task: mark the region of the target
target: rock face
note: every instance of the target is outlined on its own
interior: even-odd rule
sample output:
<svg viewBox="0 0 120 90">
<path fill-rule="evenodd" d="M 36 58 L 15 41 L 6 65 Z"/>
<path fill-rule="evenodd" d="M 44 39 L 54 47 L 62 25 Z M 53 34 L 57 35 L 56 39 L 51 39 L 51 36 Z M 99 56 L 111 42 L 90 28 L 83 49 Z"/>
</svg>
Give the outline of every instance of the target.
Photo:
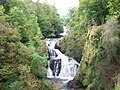
<svg viewBox="0 0 120 90">
<path fill-rule="evenodd" d="M 85 90 L 86 86 L 83 86 L 81 82 L 73 80 L 72 80 L 68 82 L 67 85 L 67 89 L 70 90 Z"/>
<path fill-rule="evenodd" d="M 55 45 L 55 49 L 59 49 L 57 50 L 61 51 L 61 48 L 57 42 Z"/>
<path fill-rule="evenodd" d="M 57 75 L 58 77 L 61 69 L 61 59 L 57 59 L 59 60 L 50 60 L 50 67 L 53 72 L 52 73 L 54 77 L 56 72 L 57 72 Z M 57 70 L 55 67 L 57 66 L 57 65 L 57 63 L 59 63 L 58 66 Z"/>
</svg>

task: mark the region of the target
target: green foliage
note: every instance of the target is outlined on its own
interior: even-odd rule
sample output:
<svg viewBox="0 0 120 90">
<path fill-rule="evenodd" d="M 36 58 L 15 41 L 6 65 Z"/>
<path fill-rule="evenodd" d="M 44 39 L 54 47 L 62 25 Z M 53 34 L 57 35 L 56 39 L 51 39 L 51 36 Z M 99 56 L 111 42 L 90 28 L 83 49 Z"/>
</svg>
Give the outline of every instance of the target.
<svg viewBox="0 0 120 90">
<path fill-rule="evenodd" d="M 4 11 L 4 9 L 2 5 L 0 5 L 0 16 L 2 16 Z M 3 20 L 3 19 L 2 18 L 2 20 Z"/>
<path fill-rule="evenodd" d="M 60 44 L 61 50 L 62 52 L 69 56 L 74 58 L 75 59 L 76 59 L 79 63 L 82 56 L 82 50 L 83 46 L 81 42 L 79 41 L 82 41 L 78 38 L 81 36 L 77 35 L 77 33 L 72 32 L 72 35 L 71 33 L 68 37 L 67 35 L 63 40 L 61 40 L 59 44 Z"/>
<path fill-rule="evenodd" d="M 115 90 L 120 90 L 120 76 L 119 74 L 117 78 L 118 78 L 117 84 L 115 86 Z"/>
<path fill-rule="evenodd" d="M 88 28 L 91 28 L 91 26 L 96 25 L 100 25 L 105 23 L 106 21 L 106 17 L 110 15 L 111 11 L 116 12 L 119 12 L 118 7 L 119 9 L 119 5 L 118 0 L 115 1 L 115 2 L 112 0 L 101 0 L 103 1 L 99 0 L 80 0 L 80 3 L 78 8 L 74 8 L 70 10 L 69 15 L 69 19 L 68 17 L 65 21 L 67 25 L 69 30 L 70 30 L 69 36 L 68 36 L 61 42 L 62 50 L 63 51 L 68 55 L 72 57 L 81 57 L 81 53 L 83 50 L 83 48 L 85 44 L 87 33 L 86 35 Z M 99 41 L 96 38 L 92 38 L 97 40 L 92 40 L 97 43 L 96 44 L 95 46 L 94 44 L 94 47 L 98 47 L 97 42 Z M 97 57 L 93 57 L 97 59 L 99 57 L 95 56 Z M 116 8 L 118 9 L 114 10 L 116 6 Z M 116 15 L 118 15 L 120 14 L 116 13 Z M 76 49 L 79 48 L 79 51 Z M 77 52 L 79 53 L 76 53 Z M 79 59 L 80 61 L 80 58 Z"/>
<path fill-rule="evenodd" d="M 24 88 L 23 82 L 22 84 L 20 81 L 16 81 L 14 82 L 9 85 L 9 89 L 7 88 L 9 90 L 23 90 Z"/>
<path fill-rule="evenodd" d="M 115 19 L 117 18 L 113 18 L 107 22 L 106 30 L 103 35 L 103 46 L 105 49 L 106 54 L 107 52 L 107 56 L 106 56 L 108 60 L 108 61 L 118 63 L 120 63 L 119 61 L 120 57 L 120 27 L 119 22 Z"/>
<path fill-rule="evenodd" d="M 107 25 L 97 26 L 88 31 L 87 40 L 85 44 L 84 49 L 83 55 L 80 68 L 79 69 L 78 73 L 75 78 L 76 81 L 80 81 L 85 88 L 86 85 L 86 90 L 103 90 L 103 89 L 107 90 L 111 90 L 114 86 L 116 87 L 114 88 L 119 90 L 119 82 L 115 85 L 116 81 L 120 78 L 116 77 L 118 76 L 120 72 L 119 70 L 120 66 L 119 67 L 120 62 L 119 59 L 120 61 L 119 45 L 120 45 L 119 41 L 120 37 L 119 31 L 120 33 L 119 21 L 115 18 L 113 18 L 107 22 Z"/>
<path fill-rule="evenodd" d="M 97 66 L 100 61 L 100 53 L 101 39 L 100 41 L 101 37 L 101 33 L 102 29 L 99 27 L 93 27 L 92 30 L 90 30 L 88 31 L 87 40 L 85 44 L 83 55 L 80 68 L 79 68 L 80 70 L 79 75 L 76 76 L 76 80 L 78 78 L 80 78 L 81 81 L 84 86 L 87 86 L 86 90 L 92 90 L 90 89 L 100 90 L 101 84 L 101 82 L 99 76 L 98 69 L 97 69 L 98 67 Z"/>
<path fill-rule="evenodd" d="M 45 44 L 42 39 L 43 39 L 43 37 L 40 30 L 39 25 L 37 22 L 37 18 L 35 14 L 29 11 L 29 10 L 26 6 L 25 2 L 24 2 L 20 0 L 11 0 L 11 2 L 4 2 L 4 9 L 2 5 L 0 5 L 0 49 L 0 89 L 3 90 L 42 90 L 43 87 L 41 87 L 40 83 L 39 83 L 41 79 L 39 79 L 39 77 L 43 78 L 46 77 L 47 69 L 45 68 L 47 64 L 47 57 Z M 45 86 L 50 88 L 52 86 L 48 86 L 44 82 L 43 85 L 45 84 Z M 7 6 L 9 6 L 9 11 L 7 10 L 6 9 Z M 48 82 L 50 82 L 49 79 Z M 5 8 L 5 12 L 4 11 Z"/>
<path fill-rule="evenodd" d="M 63 45 L 62 49 L 66 51 L 64 52 L 70 56 L 75 57 L 73 56 L 81 57 L 81 53 L 83 50 L 84 45 L 86 40 L 87 33 L 87 29 L 91 27 L 90 26 L 96 25 L 100 25 L 105 22 L 105 18 L 108 12 L 107 7 L 107 0 L 102 1 L 98 0 L 97 1 L 95 0 L 81 0 L 80 3 L 79 7 L 78 8 L 74 8 L 70 10 L 69 14 L 69 18 L 67 18 L 65 22 L 66 22 L 68 26 L 70 31 L 69 36 L 65 39 L 67 40 L 63 40 L 65 41 L 66 45 L 63 44 Z M 72 39 L 73 43 L 71 43 L 70 43 L 71 41 Z M 71 53 L 73 55 L 71 55 L 67 53 Z M 93 40 L 96 41 L 97 43 L 97 40 Z M 67 44 L 67 43 L 69 43 L 71 44 Z M 76 49 L 80 48 L 79 49 L 79 50 Z M 79 53 L 76 53 L 77 52 Z M 79 59 L 80 61 L 80 58 Z"/>
<path fill-rule="evenodd" d="M 41 74 L 43 73 L 42 77 L 43 76 L 44 78 L 47 73 L 47 70 L 43 67 L 47 66 L 47 59 L 44 57 L 39 56 L 38 53 L 34 53 L 32 56 L 32 60 L 30 66 L 30 67 L 33 73 L 34 71 L 35 74 L 40 73 L 38 74 L 42 73 Z"/>
<path fill-rule="evenodd" d="M 41 31 L 44 37 L 46 38 L 47 36 L 47 38 L 50 37 L 56 37 L 62 32 L 63 32 L 62 22 L 61 21 L 60 17 L 57 13 L 57 11 L 55 7 L 47 4 L 43 4 L 36 2 L 37 3 L 32 3 L 32 7 L 34 8 L 33 11 L 34 9 L 37 17 L 37 21 L 39 25 L 39 26 L 41 29 Z"/>
<path fill-rule="evenodd" d="M 34 14 L 30 14 L 27 9 L 27 8 L 24 3 L 25 2 L 17 1 L 16 1 L 12 0 L 14 1 L 10 2 L 10 6 L 11 8 L 7 16 L 6 21 L 10 23 L 10 25 L 15 27 L 19 28 L 19 31 L 22 36 L 22 40 L 20 40 L 24 43 L 27 42 L 31 40 L 35 40 L 39 38 L 40 40 L 42 37 L 42 33 L 41 35 L 40 29 L 37 22 L 37 18 Z M 14 5 L 15 2 L 17 5 Z"/>
<path fill-rule="evenodd" d="M 114 16 L 115 17 L 120 18 L 120 1 L 118 0 L 109 0 L 108 2 L 108 6 L 106 6 L 110 9 L 108 9 L 109 11 L 109 15 L 107 15 L 107 19 L 109 19 Z"/>
<path fill-rule="evenodd" d="M 40 87 L 41 86 L 40 90 L 53 90 L 52 85 L 52 83 L 48 80 L 43 78 L 40 82 L 39 80 Z"/>
<path fill-rule="evenodd" d="M 119 62 L 120 58 L 120 52 L 119 54 L 120 50 L 120 28 L 119 21 L 115 18 L 113 18 L 107 22 L 106 29 L 103 34 L 102 44 L 103 48 L 102 52 L 101 53 L 101 58 L 105 61 L 100 63 L 100 67 L 101 67 L 99 71 L 100 72 L 100 76 L 103 84 L 108 89 L 110 89 L 115 85 L 116 81 L 117 78 L 116 78 L 119 73 L 120 73 L 119 69 L 120 67 L 119 68 L 120 60 Z"/>
<path fill-rule="evenodd" d="M 86 33 L 86 26 L 83 21 L 80 21 L 82 17 L 80 17 L 78 12 L 78 8 L 73 8 L 72 10 L 71 8 L 69 15 L 69 19 L 68 17 L 65 21 L 67 28 L 68 30 L 69 28 L 69 32 L 68 36 L 66 36 L 61 42 L 60 40 L 60 45 L 62 52 L 63 52 L 67 55 L 74 58 L 79 62 L 80 62 L 82 55 L 82 53 L 84 45 L 86 38 L 85 39 Z"/>
<path fill-rule="evenodd" d="M 1 90 L 8 90 L 3 88 L 7 88 L 10 83 L 8 82 L 13 81 L 14 82 L 15 80 L 14 80 L 16 76 L 19 76 L 19 72 L 20 73 L 18 69 L 19 65 L 22 64 L 28 64 L 28 59 L 30 58 L 31 54 L 30 50 L 20 42 L 20 37 L 21 39 L 19 32 L 18 34 L 17 30 L 10 28 L 9 24 L 8 26 L 6 26 L 0 23 L 0 47 L 1 45 L 0 50 L 0 63 L 1 61 L 0 66 L 0 80 L 1 84 L 0 82 L 1 87 L 0 85 Z M 19 79 L 15 79 L 17 80 Z M 12 80 L 11 79 L 12 77 Z"/>
<path fill-rule="evenodd" d="M 105 22 L 105 18 L 108 13 L 107 6 L 107 2 L 110 0 L 80 0 L 80 4 L 79 9 L 80 13 L 83 17 L 87 25 L 100 25 Z"/>
</svg>

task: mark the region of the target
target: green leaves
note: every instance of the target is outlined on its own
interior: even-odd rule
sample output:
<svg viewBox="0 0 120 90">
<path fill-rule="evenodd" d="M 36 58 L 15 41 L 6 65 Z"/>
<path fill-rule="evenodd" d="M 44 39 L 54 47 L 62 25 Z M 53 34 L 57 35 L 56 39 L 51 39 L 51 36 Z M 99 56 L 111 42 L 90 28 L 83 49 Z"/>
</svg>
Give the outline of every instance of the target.
<svg viewBox="0 0 120 90">
<path fill-rule="evenodd" d="M 111 18 L 113 16 L 119 18 L 120 18 L 120 1 L 118 0 L 109 0 L 108 2 L 108 6 L 107 6 L 109 9 L 108 8 L 109 12 L 109 16 L 108 14 L 106 20 L 107 18 L 107 20 Z"/>
<path fill-rule="evenodd" d="M 35 90 L 35 89 L 39 90 L 41 86 L 39 83 L 38 75 L 42 77 L 42 78 L 46 77 L 47 69 L 45 68 L 47 64 L 47 58 L 46 48 L 45 44 L 42 39 L 43 39 L 42 33 L 41 33 L 39 25 L 37 22 L 37 18 L 33 11 L 30 11 L 24 1 L 20 0 L 11 0 L 11 2 L 4 2 L 4 8 L 0 5 L 0 49 L 0 89 L 3 90 L 14 90 L 18 89 L 23 90 L 23 89 L 28 90 Z M 7 7 L 7 6 L 9 6 L 9 11 Z M 4 11 L 5 8 L 5 13 Z M 7 21 L 7 25 L 6 23 Z M 8 24 L 9 22 L 9 26 Z"/>
<path fill-rule="evenodd" d="M 107 7 L 107 0 L 99 1 L 101 0 L 87 0 L 83 1 L 85 0 L 81 0 L 79 8 L 81 15 L 83 15 L 85 20 L 86 21 L 88 25 L 102 25 L 100 24 L 104 23 L 106 15 L 108 14 Z"/>
<path fill-rule="evenodd" d="M 120 25 L 118 21 L 117 22 L 116 18 L 113 18 L 107 22 L 107 25 L 106 30 L 103 35 L 103 39 L 102 43 L 105 50 L 107 54 L 106 58 L 107 57 L 106 59 L 110 62 L 113 63 L 120 63 L 119 59 L 120 57 L 120 35 L 119 37 L 120 33 Z"/>
<path fill-rule="evenodd" d="M 36 10 L 37 21 L 39 25 L 39 26 L 41 29 L 42 35 L 43 33 L 44 38 L 49 37 L 57 37 L 62 31 L 63 33 L 63 29 L 62 24 L 60 18 L 60 16 L 58 15 L 56 10 L 55 7 L 47 4 L 42 4 L 37 2 L 32 4 L 35 6 L 36 4 L 36 7 L 34 7 L 35 12 Z"/>
<path fill-rule="evenodd" d="M 47 62 L 47 58 L 39 56 L 38 53 L 35 53 L 32 55 L 31 68 L 34 70 L 40 67 L 45 67 Z"/>
</svg>

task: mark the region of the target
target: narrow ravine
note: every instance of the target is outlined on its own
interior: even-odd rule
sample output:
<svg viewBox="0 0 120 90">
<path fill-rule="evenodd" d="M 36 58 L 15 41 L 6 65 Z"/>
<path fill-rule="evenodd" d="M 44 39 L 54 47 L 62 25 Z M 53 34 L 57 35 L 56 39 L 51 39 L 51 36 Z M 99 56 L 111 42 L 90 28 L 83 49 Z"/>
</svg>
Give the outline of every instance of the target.
<svg viewBox="0 0 120 90">
<path fill-rule="evenodd" d="M 64 33 L 62 33 L 63 37 L 59 38 L 50 38 L 45 40 L 46 42 L 46 46 L 47 44 L 49 58 L 48 63 L 48 69 L 47 78 L 48 78 L 52 79 L 53 83 L 57 84 L 56 83 L 56 82 L 59 83 L 63 84 L 62 85 L 62 89 L 60 86 L 61 90 L 67 90 L 67 86 L 66 86 L 67 84 L 66 83 L 71 80 L 73 80 L 73 79 L 76 74 L 78 69 L 79 63 L 77 63 L 74 59 L 67 56 L 61 53 L 60 50 L 56 49 L 55 48 L 55 44 L 60 40 L 65 37 L 63 36 L 67 34 L 66 31 L 67 33 L 67 31 L 65 27 L 64 28 Z"/>
</svg>

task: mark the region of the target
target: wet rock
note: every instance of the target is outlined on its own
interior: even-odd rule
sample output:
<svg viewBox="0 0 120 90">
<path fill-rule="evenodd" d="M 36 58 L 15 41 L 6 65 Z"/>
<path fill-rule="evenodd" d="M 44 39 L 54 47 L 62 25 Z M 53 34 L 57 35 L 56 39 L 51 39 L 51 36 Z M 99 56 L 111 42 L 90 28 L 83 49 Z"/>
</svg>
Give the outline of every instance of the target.
<svg viewBox="0 0 120 90">
<path fill-rule="evenodd" d="M 61 46 L 60 48 L 59 43 L 56 43 L 55 45 L 55 49 L 59 49 L 57 50 L 61 51 Z"/>
<path fill-rule="evenodd" d="M 57 71 L 57 75 L 58 77 L 61 69 L 61 59 L 57 59 L 59 60 L 50 60 L 50 67 L 52 71 L 53 75 L 54 77 L 55 75 L 56 70 Z M 56 69 L 57 65 L 58 63 L 58 69 Z"/>
<path fill-rule="evenodd" d="M 72 80 L 68 82 L 67 85 L 68 90 L 85 90 L 86 88 L 86 86 L 83 86 L 81 82 L 73 80 Z"/>
</svg>

